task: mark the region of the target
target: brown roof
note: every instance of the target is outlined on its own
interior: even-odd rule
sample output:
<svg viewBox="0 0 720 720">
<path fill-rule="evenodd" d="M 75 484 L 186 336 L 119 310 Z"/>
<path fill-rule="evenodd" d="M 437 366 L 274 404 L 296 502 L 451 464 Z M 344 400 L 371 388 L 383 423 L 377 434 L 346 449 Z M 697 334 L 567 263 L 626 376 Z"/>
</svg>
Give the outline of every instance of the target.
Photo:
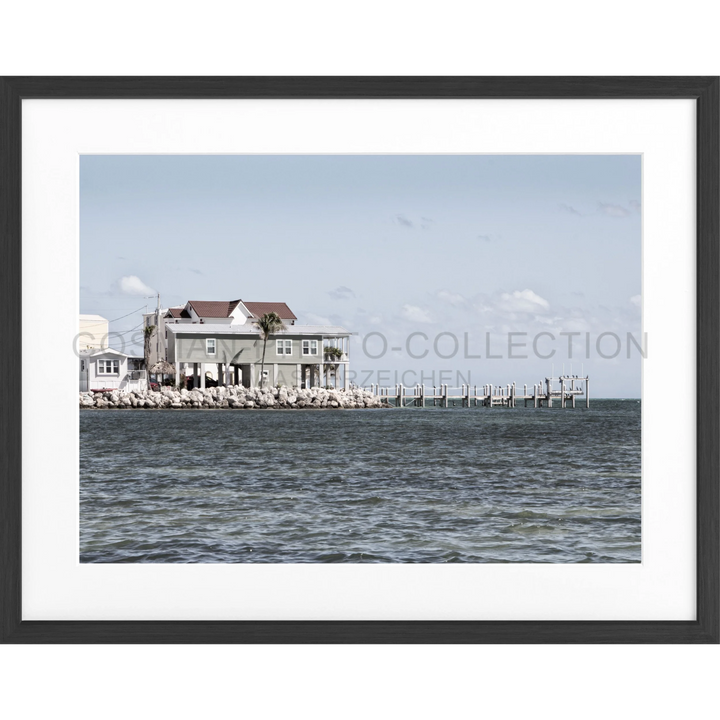
<svg viewBox="0 0 720 720">
<path fill-rule="evenodd" d="M 198 316 L 205 318 L 228 318 L 240 301 L 239 299 L 232 301 L 189 301 L 189 303 L 194 309 Z"/>
<path fill-rule="evenodd" d="M 184 306 L 181 307 L 171 308 L 168 309 L 168 313 L 171 317 L 176 318 L 189 318 L 191 317 Z"/>
<path fill-rule="evenodd" d="M 274 312 L 283 320 L 296 320 L 297 318 L 286 304 L 281 302 L 251 302 L 243 301 L 243 303 L 252 314 L 258 318 L 267 313 Z"/>
</svg>

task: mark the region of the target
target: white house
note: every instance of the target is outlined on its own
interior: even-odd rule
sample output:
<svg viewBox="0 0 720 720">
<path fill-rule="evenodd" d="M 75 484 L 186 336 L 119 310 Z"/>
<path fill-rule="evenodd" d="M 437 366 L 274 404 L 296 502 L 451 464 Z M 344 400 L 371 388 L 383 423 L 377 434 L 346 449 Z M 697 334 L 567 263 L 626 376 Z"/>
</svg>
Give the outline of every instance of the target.
<svg viewBox="0 0 720 720">
<path fill-rule="evenodd" d="M 97 349 L 93 348 L 81 349 L 79 353 L 79 390 L 83 392 L 92 390 L 115 389 L 130 391 L 147 389 L 147 381 L 143 358 L 129 355 L 108 347 Z"/>
</svg>

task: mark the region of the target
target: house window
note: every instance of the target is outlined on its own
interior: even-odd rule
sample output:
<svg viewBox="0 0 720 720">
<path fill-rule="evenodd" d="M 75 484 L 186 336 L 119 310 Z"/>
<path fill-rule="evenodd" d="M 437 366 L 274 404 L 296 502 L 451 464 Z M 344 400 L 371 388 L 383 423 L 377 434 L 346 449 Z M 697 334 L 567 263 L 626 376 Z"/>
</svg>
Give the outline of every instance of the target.
<svg viewBox="0 0 720 720">
<path fill-rule="evenodd" d="M 278 355 L 292 355 L 292 340 L 282 339 L 278 339 L 276 342 L 276 351 Z"/>
<path fill-rule="evenodd" d="M 215 338 L 206 338 L 206 355 L 216 355 L 216 342 Z"/>
<path fill-rule="evenodd" d="M 100 375 L 119 374 L 119 360 L 98 360 L 98 374 Z"/>
<path fill-rule="evenodd" d="M 318 355 L 318 340 L 302 340 L 302 355 Z"/>
</svg>

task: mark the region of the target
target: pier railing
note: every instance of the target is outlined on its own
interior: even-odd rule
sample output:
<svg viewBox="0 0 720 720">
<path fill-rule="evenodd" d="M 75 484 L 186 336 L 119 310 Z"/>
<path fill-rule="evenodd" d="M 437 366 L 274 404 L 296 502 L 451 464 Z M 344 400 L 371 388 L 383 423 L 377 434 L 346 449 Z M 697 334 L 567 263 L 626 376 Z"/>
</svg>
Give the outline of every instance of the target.
<svg viewBox="0 0 720 720">
<path fill-rule="evenodd" d="M 462 385 L 458 387 L 452 387 L 447 384 L 428 386 L 421 384 L 410 386 L 400 384 L 385 387 L 378 384 L 371 384 L 368 389 L 377 397 L 396 407 L 499 407 L 516 408 L 520 402 L 525 407 L 548 407 L 575 408 L 578 398 L 584 399 L 586 408 L 589 408 L 589 377 L 562 376 L 558 378 L 545 378 L 542 382 L 534 384 L 531 388 L 526 384 L 520 388 L 514 383 L 503 386 L 496 386 L 491 384 L 479 385 Z"/>
</svg>

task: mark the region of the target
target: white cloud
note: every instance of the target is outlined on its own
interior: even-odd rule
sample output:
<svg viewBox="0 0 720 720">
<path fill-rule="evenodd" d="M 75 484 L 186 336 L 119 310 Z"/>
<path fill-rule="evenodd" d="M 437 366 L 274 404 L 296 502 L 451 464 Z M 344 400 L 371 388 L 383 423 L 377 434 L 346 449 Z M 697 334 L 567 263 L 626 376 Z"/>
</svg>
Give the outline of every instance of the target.
<svg viewBox="0 0 720 720">
<path fill-rule="evenodd" d="M 541 313 L 549 310 L 550 306 L 547 300 L 546 300 L 529 289 L 519 291 L 515 291 L 512 293 L 502 293 L 498 308 L 506 312 L 529 313 Z"/>
<path fill-rule="evenodd" d="M 414 223 L 409 219 L 405 215 L 399 214 L 394 217 L 395 222 L 400 225 L 406 228 L 410 229 L 414 228 Z"/>
<path fill-rule="evenodd" d="M 118 282 L 118 286 L 121 292 L 128 295 L 141 296 L 151 296 L 156 294 L 156 291 L 148 286 L 137 276 L 132 275 L 122 277 Z"/>
<path fill-rule="evenodd" d="M 564 203 L 559 204 L 559 209 L 563 212 L 572 215 L 579 216 L 583 216 L 580 212 L 573 207 Z"/>
<path fill-rule="evenodd" d="M 356 297 L 352 289 L 346 286 L 340 286 L 333 290 L 328 292 L 331 298 L 335 300 L 342 300 Z"/>
<path fill-rule="evenodd" d="M 437 294 L 438 299 L 451 305 L 457 307 L 466 304 L 467 300 L 463 295 L 455 293 L 445 290 L 439 290 Z"/>
<path fill-rule="evenodd" d="M 612 204 L 599 203 L 599 209 L 600 213 L 612 217 L 626 217 L 631 214 L 629 210 L 621 206 Z"/>
<path fill-rule="evenodd" d="M 402 310 L 402 315 L 407 319 L 413 322 L 424 323 L 433 323 L 432 319 L 426 311 L 419 307 L 407 304 L 404 304 Z"/>
<path fill-rule="evenodd" d="M 396 214 L 393 218 L 395 223 L 407 229 L 414 229 L 418 227 L 422 230 L 431 230 L 435 224 L 435 219 L 423 216 L 418 219 L 412 219 L 403 214 Z"/>
</svg>

